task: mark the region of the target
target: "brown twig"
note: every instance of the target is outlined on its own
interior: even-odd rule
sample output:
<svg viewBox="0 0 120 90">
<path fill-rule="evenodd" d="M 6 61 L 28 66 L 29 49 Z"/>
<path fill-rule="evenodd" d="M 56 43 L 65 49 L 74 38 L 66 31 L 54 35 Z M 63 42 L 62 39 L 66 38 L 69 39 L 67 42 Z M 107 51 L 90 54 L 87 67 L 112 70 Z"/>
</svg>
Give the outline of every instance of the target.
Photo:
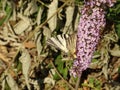
<svg viewBox="0 0 120 90">
<path fill-rule="evenodd" d="M 52 66 L 53 66 L 56 71 L 56 72 L 61 79 L 73 90 L 75 90 L 73 86 L 68 83 L 61 75 L 57 69 L 52 61 L 51 62 Z"/>
<path fill-rule="evenodd" d="M 44 6 L 48 8 L 50 8 L 40 0 L 35 0 L 40 3 Z"/>
<path fill-rule="evenodd" d="M 77 79 L 75 90 L 78 90 L 81 78 L 82 72 L 78 77 L 78 81 Z"/>
</svg>

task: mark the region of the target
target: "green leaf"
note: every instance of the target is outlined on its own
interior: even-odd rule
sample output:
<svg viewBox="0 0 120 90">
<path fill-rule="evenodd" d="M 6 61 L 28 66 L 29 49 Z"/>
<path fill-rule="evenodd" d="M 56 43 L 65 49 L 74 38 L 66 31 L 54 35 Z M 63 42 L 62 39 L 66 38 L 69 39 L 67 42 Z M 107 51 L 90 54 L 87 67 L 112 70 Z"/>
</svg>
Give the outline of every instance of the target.
<svg viewBox="0 0 120 90">
<path fill-rule="evenodd" d="M 7 81 L 5 81 L 5 88 L 3 89 L 7 90 L 11 90 L 9 86 Z"/>
<path fill-rule="evenodd" d="M 119 14 L 120 12 L 120 4 L 118 5 L 117 5 L 116 9 L 116 13 Z"/>
<path fill-rule="evenodd" d="M 120 21 L 120 16 L 119 18 L 120 12 L 120 2 L 116 1 L 118 2 L 113 6 L 114 7 L 108 8 L 107 17 L 107 19 L 114 22 Z"/>
<path fill-rule="evenodd" d="M 59 73 L 62 74 L 63 70 L 64 62 L 62 60 L 62 56 L 60 55 L 59 54 L 55 60 L 55 65 Z M 53 77 L 55 80 L 59 80 L 60 78 L 56 72 L 53 76 Z"/>
<path fill-rule="evenodd" d="M 89 79 L 89 87 L 90 85 L 93 89 L 94 87 L 94 90 L 101 90 L 101 85 L 100 81 L 92 77 L 90 78 Z"/>
<path fill-rule="evenodd" d="M 66 68 L 64 68 L 63 75 L 64 78 L 67 79 L 68 71 L 68 69 Z"/>
<path fill-rule="evenodd" d="M 53 79 L 56 80 L 60 80 L 60 78 L 58 74 L 56 72 L 53 76 Z"/>
<path fill-rule="evenodd" d="M 99 60 L 95 59 L 92 59 L 92 63 L 97 62 Z"/>
<path fill-rule="evenodd" d="M 120 23 L 115 23 L 115 30 L 119 38 L 120 38 Z"/>
<path fill-rule="evenodd" d="M 68 71 L 67 67 L 65 67 L 65 63 L 67 62 L 63 61 L 62 60 L 62 56 L 60 55 L 59 54 L 55 60 L 55 63 L 56 67 L 59 72 L 63 77 L 63 78 L 67 79 Z M 60 78 L 57 74 L 57 72 L 54 76 L 55 81 L 56 80 L 59 80 Z"/>
<path fill-rule="evenodd" d="M 60 55 L 59 54 L 55 60 L 55 65 L 59 65 L 61 62 L 62 56 Z"/>
<path fill-rule="evenodd" d="M 94 78 L 90 77 L 92 78 L 89 78 L 89 83 L 90 85 L 94 85 Z"/>
<path fill-rule="evenodd" d="M 12 10 L 11 6 L 7 5 L 6 8 L 5 12 L 6 10 L 6 16 L 1 19 L 0 22 L 0 27 L 4 22 L 8 21 L 9 17 L 10 18 L 12 11 Z"/>
<path fill-rule="evenodd" d="M 120 75 L 120 65 L 118 68 L 118 72 Z"/>
<path fill-rule="evenodd" d="M 8 6 L 7 4 L 6 11 L 6 16 L 1 19 L 0 22 L 0 27 L 4 22 L 8 21 L 9 17 L 10 18 L 12 11 L 12 10 L 11 6 Z"/>
<path fill-rule="evenodd" d="M 7 17 L 3 17 L 0 21 L 0 26 L 3 24 L 6 18 Z"/>
<path fill-rule="evenodd" d="M 20 62 L 18 62 L 17 67 L 17 72 L 18 72 L 22 70 L 22 63 Z"/>
</svg>

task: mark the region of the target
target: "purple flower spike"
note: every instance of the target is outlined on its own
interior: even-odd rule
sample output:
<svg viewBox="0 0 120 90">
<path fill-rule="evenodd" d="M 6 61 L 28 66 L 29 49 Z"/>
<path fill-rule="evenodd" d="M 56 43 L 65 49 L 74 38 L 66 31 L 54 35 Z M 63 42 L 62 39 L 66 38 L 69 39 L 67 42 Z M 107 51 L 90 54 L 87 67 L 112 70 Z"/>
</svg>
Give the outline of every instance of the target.
<svg viewBox="0 0 120 90">
<path fill-rule="evenodd" d="M 82 16 L 81 14 L 80 21 L 78 27 L 77 38 L 77 42 L 76 49 L 77 59 L 74 61 L 73 66 L 70 70 L 70 74 L 74 76 L 74 77 L 78 76 L 85 70 L 89 67 L 89 65 L 91 62 L 92 57 L 95 50 L 100 37 L 100 33 L 99 35 L 100 30 L 104 28 L 106 23 L 105 14 L 105 12 L 101 6 L 102 4 L 110 6 L 110 7 L 113 6 L 114 2 L 113 4 L 112 0 L 85 0 L 85 4 L 81 11 Z"/>
</svg>

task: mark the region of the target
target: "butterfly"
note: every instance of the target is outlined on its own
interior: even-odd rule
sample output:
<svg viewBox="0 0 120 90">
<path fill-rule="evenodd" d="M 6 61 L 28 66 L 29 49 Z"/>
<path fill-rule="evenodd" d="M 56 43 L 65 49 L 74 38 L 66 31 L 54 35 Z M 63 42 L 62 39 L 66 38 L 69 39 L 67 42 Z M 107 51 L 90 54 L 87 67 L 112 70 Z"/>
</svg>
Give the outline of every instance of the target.
<svg viewBox="0 0 120 90">
<path fill-rule="evenodd" d="M 70 35 L 67 34 L 57 35 L 56 38 L 52 37 L 51 38 L 47 40 L 47 44 L 51 46 L 56 48 L 57 49 L 61 50 L 63 52 L 65 53 L 63 54 L 69 56 L 65 59 L 71 58 L 72 59 L 76 58 L 76 53 L 75 55 L 76 51 L 76 44 L 77 36 L 75 32 L 74 34 L 70 34 Z"/>
</svg>

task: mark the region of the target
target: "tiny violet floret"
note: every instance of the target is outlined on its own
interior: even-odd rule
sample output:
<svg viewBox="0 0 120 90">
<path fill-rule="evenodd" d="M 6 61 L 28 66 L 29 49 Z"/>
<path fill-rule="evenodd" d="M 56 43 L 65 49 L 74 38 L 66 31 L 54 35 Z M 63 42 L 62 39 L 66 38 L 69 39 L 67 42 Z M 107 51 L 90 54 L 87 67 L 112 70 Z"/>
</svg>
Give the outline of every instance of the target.
<svg viewBox="0 0 120 90">
<path fill-rule="evenodd" d="M 104 8 L 102 8 L 103 5 L 107 7 L 110 7 L 114 5 L 115 1 L 113 3 L 113 0 L 84 0 L 85 3 L 82 9 L 81 10 L 81 14 L 80 21 L 78 27 L 77 37 L 76 50 L 77 59 L 75 60 L 74 60 L 72 68 L 70 70 L 70 74 L 74 76 L 75 77 L 81 75 L 83 71 L 87 69 L 89 66 L 89 65 L 91 62 L 92 57 L 97 45 L 100 38 L 100 31 L 102 28 L 103 30 L 106 24 L 106 21 L 105 16 L 106 12 L 105 12 Z"/>
</svg>

